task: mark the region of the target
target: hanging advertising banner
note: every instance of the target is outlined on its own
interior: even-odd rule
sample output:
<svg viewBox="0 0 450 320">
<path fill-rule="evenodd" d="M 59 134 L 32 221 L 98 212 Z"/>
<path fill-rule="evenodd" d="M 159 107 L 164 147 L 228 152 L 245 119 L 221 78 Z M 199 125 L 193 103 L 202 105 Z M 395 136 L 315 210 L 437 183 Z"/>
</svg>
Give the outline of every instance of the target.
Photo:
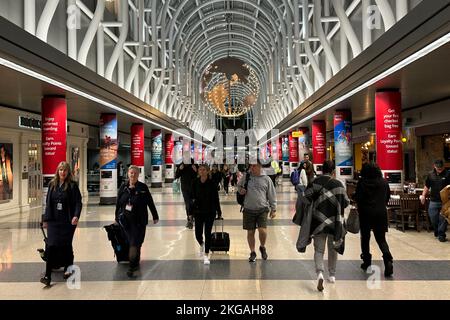
<svg viewBox="0 0 450 320">
<path fill-rule="evenodd" d="M 203 148 L 201 143 L 196 142 L 195 145 L 195 163 L 200 164 L 202 163 L 203 159 Z"/>
<path fill-rule="evenodd" d="M 174 162 L 173 156 L 174 154 L 174 143 L 172 134 L 166 134 L 165 137 L 165 164 L 173 164 Z"/>
<path fill-rule="evenodd" d="M 300 161 L 304 160 L 304 156 L 305 154 L 309 154 L 309 143 L 310 145 L 309 138 L 309 128 L 305 127 L 298 129 L 298 150 L 299 154 L 298 155 L 299 161 Z"/>
<path fill-rule="evenodd" d="M 117 121 L 116 114 L 108 114 L 102 113 L 100 119 L 100 204 L 114 204 L 117 194 L 117 154 L 118 150 L 117 127 Z"/>
<path fill-rule="evenodd" d="M 178 165 L 182 163 L 183 161 L 183 146 L 182 137 L 180 137 L 178 141 L 174 141 L 173 153 L 172 158 L 175 165 Z"/>
<path fill-rule="evenodd" d="M 377 92 L 375 96 L 375 111 L 376 133 L 376 156 L 377 162 L 385 177 L 393 188 L 401 188 L 403 180 L 403 168 L 402 133 L 401 100 L 401 96 L 400 92 L 388 91 L 390 92 Z"/>
<path fill-rule="evenodd" d="M 144 165 L 144 128 L 143 124 L 132 124 L 131 129 L 131 164 L 136 166 L 143 167 Z"/>
<path fill-rule="evenodd" d="M 278 154 L 278 160 L 281 161 L 283 160 L 282 149 L 282 138 L 280 137 L 281 138 L 277 139 L 276 143 L 276 147 Z"/>
<path fill-rule="evenodd" d="M 316 172 L 322 172 L 322 165 L 326 158 L 326 125 L 325 121 L 313 121 L 312 127 L 313 157 L 313 163 L 315 167 Z"/>
<path fill-rule="evenodd" d="M 336 111 L 334 115 L 334 130 L 335 152 L 335 160 L 336 166 L 351 167 L 353 166 L 353 159 L 352 136 L 352 129 L 351 112 L 348 110 L 344 110 L 340 111 Z"/>
<path fill-rule="evenodd" d="M 71 157 L 71 161 L 72 177 L 74 181 L 79 182 L 80 176 L 80 169 L 81 165 L 80 160 L 80 148 L 78 147 L 71 147 L 71 153 L 70 151 Z"/>
<path fill-rule="evenodd" d="M 151 155 L 151 162 L 152 166 L 158 166 L 162 165 L 162 149 L 163 151 L 162 144 L 162 131 L 160 130 L 152 130 L 151 135 L 152 146 Z"/>
<path fill-rule="evenodd" d="M 294 137 L 293 138 L 292 131 L 289 135 L 289 162 L 293 163 L 297 163 L 299 162 L 298 147 L 298 139 Z"/>
<path fill-rule="evenodd" d="M 145 172 L 144 167 L 145 169 L 144 152 L 144 128 L 143 124 L 132 124 L 131 129 L 131 164 L 140 167 L 139 181 L 146 183 L 145 182 Z"/>
<path fill-rule="evenodd" d="M 14 180 L 13 171 L 13 143 L 0 143 L 0 200 L 9 200 L 13 199 L 13 178 Z"/>
<path fill-rule="evenodd" d="M 204 144 L 202 147 L 202 163 L 205 163 L 206 157 L 206 147 Z"/>
<path fill-rule="evenodd" d="M 282 140 L 282 147 L 281 145 L 282 153 L 282 160 L 287 162 L 288 160 L 289 162 L 289 143 L 288 138 L 289 137 L 285 136 L 281 138 Z"/>
<path fill-rule="evenodd" d="M 42 110 L 42 152 L 43 184 L 44 192 L 45 194 L 50 181 L 54 176 L 59 163 L 66 160 L 66 147 L 67 125 L 67 107 L 65 98 L 51 97 L 44 97 L 41 102 Z"/>
</svg>

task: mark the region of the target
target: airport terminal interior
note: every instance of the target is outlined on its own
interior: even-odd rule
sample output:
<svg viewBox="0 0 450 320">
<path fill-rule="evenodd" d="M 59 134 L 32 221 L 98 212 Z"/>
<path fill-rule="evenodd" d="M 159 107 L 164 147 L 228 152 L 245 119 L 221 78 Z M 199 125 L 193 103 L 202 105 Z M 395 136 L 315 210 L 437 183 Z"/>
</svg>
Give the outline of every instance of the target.
<svg viewBox="0 0 450 320">
<path fill-rule="evenodd" d="M 450 0 L 0 0 L 0 300 L 446 300 L 450 299 L 450 231 L 446 231 L 450 216 L 450 59 Z M 377 203 L 384 214 L 391 259 L 380 251 L 373 232 L 370 240 L 371 267 L 362 269 L 361 232 L 345 232 L 345 250 L 338 253 L 335 273 L 329 273 L 328 247 L 325 252 L 324 274 L 316 272 L 316 236 L 303 253 L 298 248 L 301 227 L 293 222 L 294 213 L 315 211 L 297 205 L 302 183 L 299 167 L 309 168 L 308 189 L 329 169 L 325 161 L 334 161 L 333 177 L 342 185 L 342 195 L 349 203 L 342 211 L 348 228 L 350 217 L 357 213 L 355 191 L 365 180 L 363 169 L 374 164 L 390 191 L 385 204 Z M 211 189 L 202 189 L 208 203 L 217 186 L 222 220 L 214 220 L 213 232 L 229 234 L 229 245 L 218 245 L 213 235 L 210 255 L 199 251 L 195 225 L 185 211 L 197 212 L 190 200 L 195 188 L 182 181 L 177 172 L 200 166 L 192 175 L 201 174 L 202 163 L 211 169 Z M 149 219 L 140 253 L 140 267 L 133 267 L 135 260 L 118 262 L 122 248 L 103 227 L 113 225 L 132 243 L 126 224 L 115 222 L 116 212 L 135 213 L 148 210 Z M 256 259 L 252 258 L 245 227 L 252 214 L 250 202 L 264 203 L 267 220 L 266 258 L 260 248 L 259 234 L 256 230 Z M 149 189 L 159 217 L 152 216 L 153 210 L 131 205 L 131 197 L 120 208 L 121 192 L 135 192 L 126 186 L 134 185 Z M 74 259 L 68 270 L 48 262 L 71 246 L 56 244 L 69 226 Z M 259 186 L 259 176 L 243 183 L 246 169 L 257 170 L 260 166 L 267 183 Z M 248 184 L 243 213 L 237 200 L 238 184 Z M 73 184 L 56 186 L 65 172 L 60 162 L 67 162 Z M 69 213 L 65 223 L 52 221 L 52 212 Z M 331 230 L 339 229 L 338 219 L 325 221 Z M 78 189 L 82 206 L 79 220 L 76 213 L 78 197 Z M 386 274 L 387 263 L 393 263 L 393 274 Z M 372 199 L 380 195 L 367 192 L 363 199 Z M 47 283 L 46 267 L 51 269 L 51 282 Z M 275 189 L 276 212 L 270 192 Z M 247 196 L 253 190 L 262 197 Z M 257 224 L 266 222 L 261 214 Z"/>
</svg>

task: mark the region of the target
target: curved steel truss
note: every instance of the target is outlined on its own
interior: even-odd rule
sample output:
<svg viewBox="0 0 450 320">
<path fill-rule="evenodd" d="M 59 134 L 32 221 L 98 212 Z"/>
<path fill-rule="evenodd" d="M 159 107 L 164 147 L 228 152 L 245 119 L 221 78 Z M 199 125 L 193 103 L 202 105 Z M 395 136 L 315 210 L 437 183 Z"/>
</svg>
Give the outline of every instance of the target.
<svg viewBox="0 0 450 320">
<path fill-rule="evenodd" d="M 208 100 L 202 97 L 202 77 L 206 70 L 214 61 L 230 56 L 244 61 L 254 73 L 258 88 L 252 111 L 253 127 L 266 132 L 287 116 L 349 62 L 405 15 L 418 0 L 304 0 L 96 0 L 47 0 L 40 18 L 36 19 L 35 0 L 24 0 L 24 28 L 44 41 L 48 40 L 48 31 L 58 5 L 65 5 L 67 9 L 67 54 L 171 117 L 184 123 L 200 134 L 216 126 L 215 115 Z M 69 27 L 69 22 L 78 11 L 89 20 L 89 25 L 84 32 Z M 255 91 L 247 85 L 233 91 L 236 97 L 242 98 Z M 89 65 L 86 58 L 94 46 L 97 57 L 95 65 Z M 114 42 L 114 48 L 106 54 L 105 46 L 105 36 Z M 105 11 L 109 13 L 107 22 Z M 217 77 L 216 84 L 222 81 Z"/>
</svg>

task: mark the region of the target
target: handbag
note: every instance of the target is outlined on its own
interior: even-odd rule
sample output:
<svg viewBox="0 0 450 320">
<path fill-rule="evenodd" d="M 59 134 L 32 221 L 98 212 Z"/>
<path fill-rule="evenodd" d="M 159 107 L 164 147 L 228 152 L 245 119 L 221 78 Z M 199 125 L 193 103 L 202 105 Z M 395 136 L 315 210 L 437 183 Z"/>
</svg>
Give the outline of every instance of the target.
<svg viewBox="0 0 450 320">
<path fill-rule="evenodd" d="M 356 234 L 359 233 L 360 229 L 359 213 L 358 212 L 356 207 L 351 207 L 349 215 L 346 221 L 346 228 L 348 232 Z"/>
</svg>

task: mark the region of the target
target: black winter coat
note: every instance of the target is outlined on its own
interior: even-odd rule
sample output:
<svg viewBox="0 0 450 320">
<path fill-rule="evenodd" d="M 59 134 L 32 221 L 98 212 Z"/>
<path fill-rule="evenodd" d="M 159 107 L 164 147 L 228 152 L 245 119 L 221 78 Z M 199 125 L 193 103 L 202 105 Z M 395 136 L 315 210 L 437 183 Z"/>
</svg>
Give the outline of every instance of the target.
<svg viewBox="0 0 450 320">
<path fill-rule="evenodd" d="M 382 178 L 370 179 L 362 178 L 358 181 L 354 198 L 357 204 L 359 215 L 361 228 L 368 228 L 386 232 L 388 231 L 387 212 L 386 206 L 390 198 L 390 191 L 389 184 Z"/>
<path fill-rule="evenodd" d="M 184 192 L 188 192 L 191 188 L 193 182 L 197 176 L 197 172 L 192 167 L 196 165 L 189 165 L 183 164 L 183 169 L 180 169 L 181 165 L 177 167 L 177 169 L 175 175 L 175 179 L 176 179 L 180 178 L 181 190 Z"/>
<path fill-rule="evenodd" d="M 131 213 L 129 217 L 130 222 L 134 223 L 140 226 L 146 226 L 148 223 L 148 212 L 147 207 L 149 208 L 153 217 L 153 220 L 159 220 L 159 218 L 154 202 L 147 185 L 139 181 L 137 181 L 134 188 L 129 188 L 129 182 L 122 184 L 118 192 L 115 214 L 116 221 L 118 222 L 119 214 L 125 211 L 126 206 L 129 202 L 133 205 Z"/>
<path fill-rule="evenodd" d="M 198 177 L 194 182 L 192 186 L 192 191 L 191 193 L 193 213 L 195 217 L 196 216 L 200 215 L 205 218 L 209 218 L 213 219 L 216 215 L 220 216 L 222 215 L 217 187 L 212 179 L 208 178 L 203 184 Z"/>
<path fill-rule="evenodd" d="M 47 234 L 47 246 L 71 246 L 76 225 L 72 225 L 72 219 L 76 217 L 80 218 L 82 207 L 81 194 L 76 183 L 72 182 L 68 185 L 66 190 L 62 187 L 50 185 L 48 191 L 46 199 L 46 206 L 42 221 L 48 223 Z M 62 210 L 58 210 L 58 202 L 62 203 Z"/>
</svg>

